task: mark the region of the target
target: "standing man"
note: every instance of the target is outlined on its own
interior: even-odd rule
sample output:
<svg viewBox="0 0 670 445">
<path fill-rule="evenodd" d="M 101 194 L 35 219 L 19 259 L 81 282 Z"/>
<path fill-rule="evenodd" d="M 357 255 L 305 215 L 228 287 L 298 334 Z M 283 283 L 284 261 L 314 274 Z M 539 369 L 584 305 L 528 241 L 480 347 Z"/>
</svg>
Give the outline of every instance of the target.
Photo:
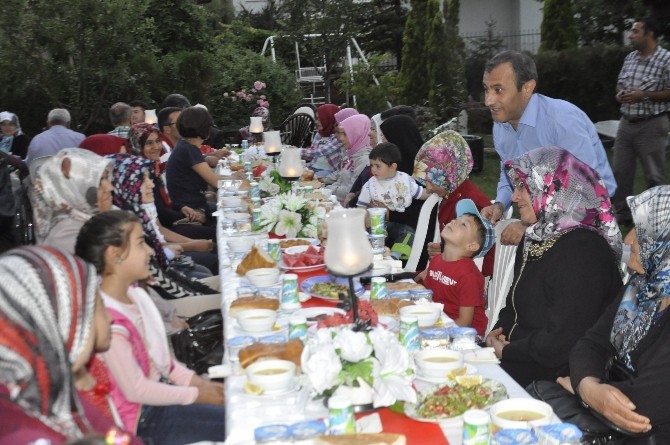
<svg viewBox="0 0 670 445">
<path fill-rule="evenodd" d="M 604 182 L 610 196 L 614 194 L 616 183 L 605 152 L 594 125 L 583 111 L 571 103 L 535 93 L 537 81 L 537 70 L 533 59 L 526 54 L 513 51 L 504 51 L 495 56 L 486 63 L 483 79 L 486 106 L 490 108 L 494 122 L 493 131 L 493 140 L 495 148 L 501 159 L 501 170 L 495 203 L 483 209 L 481 214 L 495 224 L 511 204 L 512 187 L 502 167 L 502 162 L 518 157 L 534 148 L 552 146 L 563 148 L 598 172 Z M 525 227 L 521 222 L 509 224 L 501 235 L 502 244 L 518 244 L 524 235 Z"/>
<path fill-rule="evenodd" d="M 657 46 L 658 25 L 652 18 L 636 19 L 628 37 L 634 50 L 625 59 L 618 77 L 616 100 L 621 104 L 620 110 L 622 115 L 614 144 L 613 168 L 618 188 L 613 200 L 619 224 L 632 225 L 632 216 L 626 201 L 627 196 L 632 195 L 636 166 L 636 158 L 640 158 L 646 180 L 649 188 L 665 183 L 665 150 L 669 128 L 668 113 L 670 109 L 670 52 Z"/>
<path fill-rule="evenodd" d="M 70 129 L 71 117 L 68 110 L 59 108 L 50 110 L 47 119 L 47 129 L 33 138 L 29 146 L 27 155 L 25 160 L 26 164 L 30 164 L 36 158 L 53 155 L 65 148 L 69 148 L 78 147 L 85 137 L 82 133 L 76 132 Z"/>
</svg>

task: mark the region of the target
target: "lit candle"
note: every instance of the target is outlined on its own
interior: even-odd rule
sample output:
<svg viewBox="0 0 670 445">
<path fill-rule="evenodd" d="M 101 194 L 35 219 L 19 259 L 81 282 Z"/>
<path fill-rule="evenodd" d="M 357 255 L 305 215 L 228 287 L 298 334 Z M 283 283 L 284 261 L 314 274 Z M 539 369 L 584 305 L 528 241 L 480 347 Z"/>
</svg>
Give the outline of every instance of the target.
<svg viewBox="0 0 670 445">
<path fill-rule="evenodd" d="M 361 209 L 337 209 L 329 213 L 326 219 L 328 230 L 328 235 L 330 242 L 326 246 L 324 257 L 326 265 L 330 271 L 337 275 L 350 276 L 360 274 L 369 268 L 373 258 L 364 223 L 365 217 L 365 211 Z"/>
<path fill-rule="evenodd" d="M 302 174 L 303 168 L 300 156 L 300 149 L 296 147 L 285 147 L 282 151 L 281 159 L 278 170 L 281 176 L 285 178 L 299 178 Z"/>
<path fill-rule="evenodd" d="M 268 131 L 263 133 L 263 136 L 265 148 L 265 154 L 277 154 L 281 152 L 281 148 L 282 146 L 280 132 L 278 131 Z"/>
<path fill-rule="evenodd" d="M 249 129 L 250 133 L 255 134 L 262 134 L 264 129 L 262 121 L 263 118 L 254 116 L 255 117 L 250 117 L 250 122 Z"/>
<path fill-rule="evenodd" d="M 145 110 L 145 123 L 148 124 L 156 124 L 157 122 L 157 117 L 155 109 L 150 109 L 152 110 Z"/>
</svg>

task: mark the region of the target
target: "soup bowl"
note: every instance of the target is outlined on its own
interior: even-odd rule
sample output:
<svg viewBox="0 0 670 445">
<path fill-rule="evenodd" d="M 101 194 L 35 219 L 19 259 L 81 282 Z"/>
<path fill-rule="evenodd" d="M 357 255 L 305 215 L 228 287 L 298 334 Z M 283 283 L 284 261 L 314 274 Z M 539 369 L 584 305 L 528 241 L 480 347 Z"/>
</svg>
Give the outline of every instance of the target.
<svg viewBox="0 0 670 445">
<path fill-rule="evenodd" d="M 263 388 L 267 392 L 280 392 L 289 388 L 293 381 L 296 371 L 296 366 L 292 361 L 271 359 L 265 360 L 257 361 L 250 365 L 246 369 L 246 374 L 248 381 Z"/>
<path fill-rule="evenodd" d="M 449 372 L 454 369 L 463 366 L 463 356 L 462 352 L 443 349 L 426 349 L 415 354 L 415 362 L 421 376 L 432 378 L 442 378 L 446 379 Z"/>
<path fill-rule="evenodd" d="M 247 332 L 268 332 L 272 330 L 277 318 L 277 314 L 276 311 L 269 309 L 248 309 L 238 312 L 236 315 L 237 320 L 242 329 Z"/>
<path fill-rule="evenodd" d="M 232 252 L 248 252 L 255 243 L 255 237 L 241 236 L 243 237 L 232 237 L 228 239 L 227 243 Z"/>
<path fill-rule="evenodd" d="M 535 426 L 540 426 L 549 424 L 552 420 L 553 416 L 553 411 L 550 405 L 542 401 L 530 398 L 512 398 L 498 402 L 491 406 L 490 411 L 493 430 L 497 430 L 510 428 L 515 429 L 529 429 Z"/>
<path fill-rule="evenodd" d="M 426 304 L 420 304 L 405 306 L 400 309 L 400 315 L 415 315 L 418 319 L 419 328 L 429 327 L 435 325 L 442 313 L 442 306 L 436 303 L 430 303 Z"/>
<path fill-rule="evenodd" d="M 279 269 L 275 268 L 260 268 L 254 269 L 248 271 L 246 275 L 251 284 L 257 287 L 268 287 L 273 285 L 278 282 L 280 273 Z"/>
<path fill-rule="evenodd" d="M 242 205 L 243 201 L 241 197 L 237 196 L 223 196 L 221 199 L 221 205 L 224 207 L 238 207 Z"/>
</svg>

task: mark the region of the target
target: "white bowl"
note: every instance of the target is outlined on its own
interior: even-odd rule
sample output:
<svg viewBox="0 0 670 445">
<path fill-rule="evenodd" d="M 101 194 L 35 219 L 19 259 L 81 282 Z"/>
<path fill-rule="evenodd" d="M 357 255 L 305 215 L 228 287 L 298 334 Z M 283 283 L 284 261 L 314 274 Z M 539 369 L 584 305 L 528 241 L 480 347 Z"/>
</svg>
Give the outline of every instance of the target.
<svg viewBox="0 0 670 445">
<path fill-rule="evenodd" d="M 530 398 L 512 398 L 498 402 L 491 406 L 490 411 L 491 418 L 494 430 L 509 428 L 519 429 L 517 428 L 529 429 L 530 427 L 546 425 L 550 423 L 553 417 L 553 411 L 550 405 L 542 401 Z M 524 419 L 522 420 L 510 420 L 512 419 Z"/>
<path fill-rule="evenodd" d="M 273 285 L 277 283 L 279 278 L 280 269 L 272 268 L 261 268 L 248 271 L 246 275 L 251 284 L 257 287 L 268 287 Z"/>
<path fill-rule="evenodd" d="M 433 326 L 441 316 L 442 311 L 439 305 L 431 304 L 417 304 L 400 308 L 400 315 L 413 315 L 417 317 L 419 326 L 421 328 Z"/>
<path fill-rule="evenodd" d="M 252 383 L 263 387 L 266 392 L 280 392 L 289 388 L 295 378 L 296 366 L 292 361 L 284 360 L 277 360 L 272 359 L 268 360 L 263 360 L 254 362 L 246 368 L 246 372 L 247 380 Z"/>
<path fill-rule="evenodd" d="M 250 251 L 255 242 L 255 237 L 230 237 L 227 242 L 229 247 L 231 251 L 236 252 L 246 252 Z"/>
<path fill-rule="evenodd" d="M 276 321 L 277 317 L 276 311 L 269 309 L 249 309 L 240 311 L 236 315 L 237 320 L 242 329 L 247 332 L 267 332 L 271 331 Z"/>
<path fill-rule="evenodd" d="M 461 352 L 444 349 L 430 349 L 420 351 L 414 356 L 417 367 L 423 377 L 438 378 L 446 378 L 448 373 L 454 369 L 463 366 L 463 355 Z"/>
</svg>

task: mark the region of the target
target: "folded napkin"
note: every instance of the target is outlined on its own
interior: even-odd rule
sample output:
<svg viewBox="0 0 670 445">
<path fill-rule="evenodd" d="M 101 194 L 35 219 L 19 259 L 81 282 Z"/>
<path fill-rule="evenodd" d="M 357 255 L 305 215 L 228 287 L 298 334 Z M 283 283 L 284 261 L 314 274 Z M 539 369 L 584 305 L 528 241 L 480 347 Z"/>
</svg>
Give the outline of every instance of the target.
<svg viewBox="0 0 670 445">
<path fill-rule="evenodd" d="M 497 364 L 501 362 L 500 361 L 495 354 L 494 348 L 490 347 L 486 347 L 488 348 L 475 349 L 463 351 L 464 356 L 463 357 L 465 362 L 472 363 L 493 363 Z"/>
<path fill-rule="evenodd" d="M 375 413 L 361 417 L 356 420 L 356 429 L 357 433 L 368 433 L 372 434 L 377 433 L 381 433 L 383 430 L 381 419 L 379 413 Z"/>
</svg>

